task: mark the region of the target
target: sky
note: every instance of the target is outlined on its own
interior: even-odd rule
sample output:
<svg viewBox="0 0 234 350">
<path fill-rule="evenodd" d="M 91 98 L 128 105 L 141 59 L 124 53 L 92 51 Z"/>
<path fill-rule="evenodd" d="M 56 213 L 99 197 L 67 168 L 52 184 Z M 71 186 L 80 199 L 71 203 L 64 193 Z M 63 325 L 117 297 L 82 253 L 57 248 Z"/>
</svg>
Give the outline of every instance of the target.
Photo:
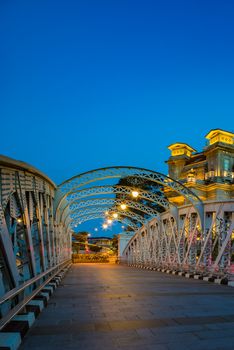
<svg viewBox="0 0 234 350">
<path fill-rule="evenodd" d="M 0 0 L 0 116 L 1 122 L 0 153 L 29 163 L 43 171 L 57 184 L 76 174 L 101 167 L 119 165 L 132 165 L 167 173 L 167 167 L 164 162 L 169 156 L 168 145 L 175 142 L 186 142 L 199 151 L 204 147 L 206 134 L 212 129 L 217 128 L 233 131 L 234 99 L 234 0 L 168 0 L 162 1 L 154 0 Z"/>
</svg>

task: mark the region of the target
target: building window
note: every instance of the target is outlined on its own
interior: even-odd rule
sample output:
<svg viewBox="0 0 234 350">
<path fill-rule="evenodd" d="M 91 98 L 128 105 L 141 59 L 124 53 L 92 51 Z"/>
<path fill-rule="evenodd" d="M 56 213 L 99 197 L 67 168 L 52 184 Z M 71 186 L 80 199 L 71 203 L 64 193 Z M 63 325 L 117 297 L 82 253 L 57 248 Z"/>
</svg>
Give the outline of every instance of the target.
<svg viewBox="0 0 234 350">
<path fill-rule="evenodd" d="M 224 159 L 224 171 L 230 171 L 230 160 L 228 159 Z"/>
</svg>

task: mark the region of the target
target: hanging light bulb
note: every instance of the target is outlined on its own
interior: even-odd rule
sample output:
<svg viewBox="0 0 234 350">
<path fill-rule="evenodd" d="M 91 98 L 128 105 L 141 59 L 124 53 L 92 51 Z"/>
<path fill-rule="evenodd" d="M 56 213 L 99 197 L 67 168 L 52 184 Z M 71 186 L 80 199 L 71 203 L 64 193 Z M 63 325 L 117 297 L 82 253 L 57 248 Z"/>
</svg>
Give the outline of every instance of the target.
<svg viewBox="0 0 234 350">
<path fill-rule="evenodd" d="M 139 192 L 137 191 L 132 191 L 132 195 L 135 199 L 136 198 L 139 196 Z"/>
</svg>

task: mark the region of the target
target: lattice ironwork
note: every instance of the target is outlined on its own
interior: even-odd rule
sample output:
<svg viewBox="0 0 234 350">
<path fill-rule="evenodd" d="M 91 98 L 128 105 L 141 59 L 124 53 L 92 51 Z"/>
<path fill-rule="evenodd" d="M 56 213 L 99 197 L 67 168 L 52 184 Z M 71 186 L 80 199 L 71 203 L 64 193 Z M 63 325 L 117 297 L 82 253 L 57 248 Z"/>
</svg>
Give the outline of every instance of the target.
<svg viewBox="0 0 234 350">
<path fill-rule="evenodd" d="M 89 215 L 85 215 L 79 218 L 80 219 L 71 220 L 70 226 L 73 228 L 82 223 L 89 220 L 105 218 L 105 214 L 100 212 L 101 213 L 94 213 Z M 117 217 L 116 221 L 118 221 L 124 225 L 124 226 L 132 228 L 135 232 L 136 231 L 140 228 L 130 220 L 125 218 L 118 219 Z"/>
<path fill-rule="evenodd" d="M 56 215 L 62 215 L 64 211 L 73 202 L 89 196 L 94 196 L 102 194 L 121 194 L 130 195 L 130 188 L 132 189 L 135 187 L 128 186 L 109 185 L 101 186 L 93 186 L 94 183 L 100 181 L 105 181 L 109 180 L 112 182 L 116 179 L 132 179 L 137 182 L 136 186 L 143 182 L 151 182 L 157 184 L 165 190 L 168 189 L 182 195 L 188 203 L 190 202 L 195 207 L 200 219 L 201 226 L 203 226 L 203 217 L 204 213 L 203 208 L 203 203 L 196 194 L 179 182 L 172 179 L 160 173 L 146 169 L 133 167 L 111 167 L 98 169 L 78 175 L 64 182 L 58 186 L 58 190 L 56 194 L 56 199 L 55 203 Z M 140 193 L 140 198 L 142 198 L 158 204 L 168 210 L 172 208 L 172 206 L 164 195 L 156 193 L 152 190 L 150 191 L 140 190 L 138 186 L 134 188 Z M 173 208 L 175 216 L 177 211 Z"/>
<path fill-rule="evenodd" d="M 77 211 L 72 213 L 70 216 L 70 217 L 73 221 L 75 218 L 79 218 L 80 216 L 85 215 L 99 213 L 103 213 L 108 217 L 112 218 L 112 213 L 114 213 L 118 214 L 119 217 L 124 217 L 126 216 L 142 224 L 146 224 L 147 220 L 146 220 L 141 216 L 133 212 L 129 211 L 120 211 L 118 207 L 114 207 L 113 206 L 112 211 L 109 211 L 110 208 L 108 207 L 92 207 L 88 208 L 83 208 Z M 107 215 L 104 213 L 108 211 L 109 214 Z"/>
<path fill-rule="evenodd" d="M 94 182 L 100 181 L 108 179 L 125 178 L 131 176 L 137 178 L 148 180 L 154 182 L 170 189 L 182 195 L 190 202 L 194 204 L 201 203 L 201 199 L 189 189 L 179 182 L 174 180 L 163 174 L 153 171 L 146 169 L 133 167 L 121 166 L 116 167 L 111 167 L 98 169 L 91 171 L 75 176 L 59 185 L 60 193 L 58 193 L 57 202 L 57 206 L 65 198 L 69 195 L 70 192 L 73 192 L 79 188 L 86 186 Z"/>
<path fill-rule="evenodd" d="M 55 224 L 53 215 L 54 197 L 56 186 L 49 178 L 36 169 L 22 162 L 19 162 L 0 155 L 0 258 L 1 262 L 0 285 L 0 294 L 2 295 L 9 290 L 18 286 L 61 262 L 65 259 L 70 258 L 71 250 L 71 229 L 59 221 Z"/>
<path fill-rule="evenodd" d="M 233 211 L 227 211 L 234 207 L 223 203 L 212 205 L 213 215 L 210 215 L 211 206 L 208 204 L 209 210 L 205 216 L 205 229 L 202 231 L 199 218 L 193 207 L 188 207 L 186 213 L 179 214 L 177 222 L 170 212 L 164 213 L 161 220 L 152 219 L 132 237 L 125 249 L 124 256 L 130 263 L 144 264 L 145 265 L 191 272 L 204 273 L 216 273 L 228 275 L 231 261 L 232 247 L 234 240 L 233 234 L 234 230 Z"/>
<path fill-rule="evenodd" d="M 110 209 L 114 206 L 118 207 L 118 205 L 120 210 L 123 203 L 127 206 L 126 210 L 128 210 L 128 208 L 136 209 L 152 217 L 154 217 L 158 216 L 158 212 L 152 208 L 136 201 L 127 200 L 125 199 L 123 200 L 115 198 L 92 198 L 94 199 L 82 200 L 76 200 L 70 204 L 70 209 L 71 210 L 67 211 L 66 215 L 62 217 L 65 220 L 68 215 L 70 215 L 78 210 L 92 206 L 108 206 L 108 209 Z"/>
<path fill-rule="evenodd" d="M 132 192 L 135 188 L 128 186 L 118 186 L 120 185 L 113 186 L 109 186 L 105 185 L 107 186 L 96 186 L 70 193 L 68 197 L 67 196 L 67 201 L 63 203 L 64 205 L 61 209 L 61 211 L 65 210 L 65 208 L 75 201 L 77 201 L 87 197 L 95 196 L 99 195 L 108 194 L 112 195 L 115 194 L 119 194 L 131 196 Z M 161 206 L 166 209 L 169 209 L 171 205 L 170 204 L 165 198 L 151 192 L 139 189 L 138 188 L 139 198 L 140 198 L 157 204 Z"/>
</svg>

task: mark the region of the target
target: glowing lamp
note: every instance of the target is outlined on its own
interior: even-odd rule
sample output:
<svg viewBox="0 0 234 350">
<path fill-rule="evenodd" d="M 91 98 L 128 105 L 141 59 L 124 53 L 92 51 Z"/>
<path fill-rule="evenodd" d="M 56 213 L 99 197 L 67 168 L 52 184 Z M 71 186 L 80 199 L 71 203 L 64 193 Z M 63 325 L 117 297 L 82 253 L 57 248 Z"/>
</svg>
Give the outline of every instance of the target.
<svg viewBox="0 0 234 350">
<path fill-rule="evenodd" d="M 116 219 L 118 216 L 118 214 L 117 213 L 113 213 L 113 217 Z"/>
<path fill-rule="evenodd" d="M 126 204 L 121 204 L 121 206 L 120 206 L 122 210 L 125 210 L 127 208 Z"/>
<path fill-rule="evenodd" d="M 132 191 L 132 195 L 135 199 L 136 198 L 139 196 L 139 192 L 137 191 Z"/>
</svg>

